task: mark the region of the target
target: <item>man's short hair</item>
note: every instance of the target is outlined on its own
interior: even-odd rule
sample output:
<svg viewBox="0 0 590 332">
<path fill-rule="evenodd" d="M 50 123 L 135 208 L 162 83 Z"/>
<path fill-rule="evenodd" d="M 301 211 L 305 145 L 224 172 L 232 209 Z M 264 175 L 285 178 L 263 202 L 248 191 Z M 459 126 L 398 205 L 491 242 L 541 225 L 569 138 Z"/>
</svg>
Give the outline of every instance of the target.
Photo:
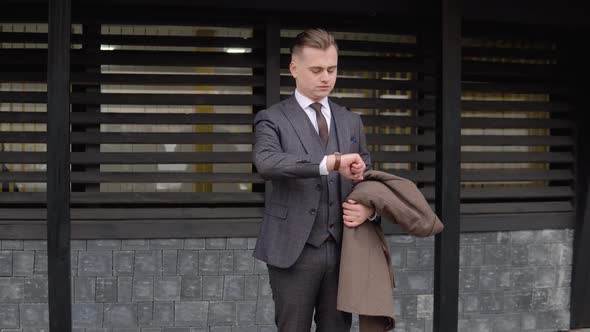
<svg viewBox="0 0 590 332">
<path fill-rule="evenodd" d="M 300 55 L 303 48 L 308 47 L 314 48 L 322 50 L 326 50 L 332 46 L 338 49 L 338 47 L 334 37 L 331 33 L 323 29 L 317 28 L 313 28 L 311 29 L 307 29 L 297 35 L 291 48 L 291 55 Z"/>
</svg>

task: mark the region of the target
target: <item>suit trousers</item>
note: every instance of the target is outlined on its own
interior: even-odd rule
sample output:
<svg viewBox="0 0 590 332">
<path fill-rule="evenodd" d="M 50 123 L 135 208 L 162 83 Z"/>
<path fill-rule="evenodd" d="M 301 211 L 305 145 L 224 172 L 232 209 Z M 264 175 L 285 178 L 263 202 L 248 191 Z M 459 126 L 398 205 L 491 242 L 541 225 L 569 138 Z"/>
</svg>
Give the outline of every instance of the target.
<svg viewBox="0 0 590 332">
<path fill-rule="evenodd" d="M 336 309 L 338 286 L 340 251 L 340 245 L 331 237 L 318 247 L 306 244 L 301 254 L 293 266 L 284 269 L 268 265 L 270 285 L 275 306 L 275 321 L 279 332 L 307 332 L 311 330 L 312 317 L 316 324 L 316 332 L 346 332 L 350 331 L 352 317 L 350 313 L 341 312 Z"/>
</svg>

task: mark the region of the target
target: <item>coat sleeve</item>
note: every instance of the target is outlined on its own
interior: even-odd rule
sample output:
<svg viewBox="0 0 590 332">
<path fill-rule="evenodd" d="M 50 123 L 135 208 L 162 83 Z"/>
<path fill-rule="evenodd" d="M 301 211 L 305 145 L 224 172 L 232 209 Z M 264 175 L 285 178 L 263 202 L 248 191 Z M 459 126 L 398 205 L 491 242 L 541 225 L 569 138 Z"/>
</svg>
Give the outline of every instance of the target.
<svg viewBox="0 0 590 332">
<path fill-rule="evenodd" d="M 286 153 L 281 144 L 280 133 L 280 129 L 276 122 L 269 115 L 269 111 L 265 110 L 258 113 L 254 120 L 255 134 L 255 141 L 253 151 L 253 160 L 259 174 L 265 179 L 296 178 L 310 178 L 319 176 L 319 165 L 322 159 L 318 160 L 309 154 L 294 154 Z"/>
</svg>

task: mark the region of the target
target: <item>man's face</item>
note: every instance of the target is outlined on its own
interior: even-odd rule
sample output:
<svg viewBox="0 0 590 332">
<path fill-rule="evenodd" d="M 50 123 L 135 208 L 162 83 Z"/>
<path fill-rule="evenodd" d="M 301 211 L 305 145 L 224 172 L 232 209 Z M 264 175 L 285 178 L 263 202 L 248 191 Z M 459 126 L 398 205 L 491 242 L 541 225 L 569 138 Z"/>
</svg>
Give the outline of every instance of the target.
<svg viewBox="0 0 590 332">
<path fill-rule="evenodd" d="M 303 47 L 300 54 L 293 55 L 289 68 L 292 75 L 296 81 L 296 86 L 298 91 L 307 97 L 315 101 L 318 101 L 329 95 L 334 87 L 336 81 L 338 56 L 336 48 L 331 45 L 329 49 L 324 50 L 308 47 Z"/>
</svg>

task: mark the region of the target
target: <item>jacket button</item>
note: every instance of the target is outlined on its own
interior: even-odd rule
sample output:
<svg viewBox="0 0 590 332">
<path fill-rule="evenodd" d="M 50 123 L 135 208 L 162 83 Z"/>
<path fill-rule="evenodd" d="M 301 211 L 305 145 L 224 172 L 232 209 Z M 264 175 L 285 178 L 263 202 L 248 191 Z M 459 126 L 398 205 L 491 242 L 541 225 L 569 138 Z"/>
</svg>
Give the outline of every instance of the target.
<svg viewBox="0 0 590 332">
<path fill-rule="evenodd" d="M 334 224 L 330 224 L 329 227 L 330 229 L 334 227 Z"/>
<path fill-rule="evenodd" d="M 317 184 L 316 187 L 317 190 L 321 190 L 321 184 Z"/>
<path fill-rule="evenodd" d="M 312 209 L 308 212 L 312 215 L 315 215 L 316 211 L 315 209 Z"/>
<path fill-rule="evenodd" d="M 329 184 L 333 184 L 333 181 L 331 180 L 330 179 Z"/>
<path fill-rule="evenodd" d="M 334 202 L 332 201 L 330 201 L 329 204 L 329 206 L 332 206 Z"/>
</svg>

